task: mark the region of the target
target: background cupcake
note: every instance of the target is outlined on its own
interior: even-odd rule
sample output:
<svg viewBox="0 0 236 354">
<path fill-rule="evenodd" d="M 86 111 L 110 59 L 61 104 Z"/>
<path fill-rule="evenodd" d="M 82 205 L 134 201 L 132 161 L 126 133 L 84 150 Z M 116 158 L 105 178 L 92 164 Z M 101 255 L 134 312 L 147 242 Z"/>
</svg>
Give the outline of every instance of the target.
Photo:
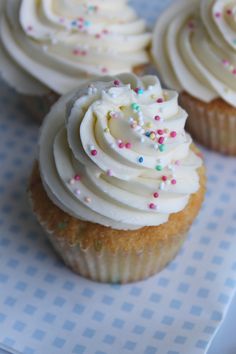
<svg viewBox="0 0 236 354">
<path fill-rule="evenodd" d="M 181 0 L 172 5 L 157 21 L 153 35 L 152 50 L 152 55 L 166 85 L 172 87 L 181 92 L 180 98 L 182 106 L 189 112 L 188 128 L 194 138 L 209 148 L 223 153 L 236 155 L 236 32 L 236 24 L 235 19 L 236 1 L 202 0 L 189 1 Z"/>
<path fill-rule="evenodd" d="M 30 182 L 29 191 L 34 211 L 40 223 L 47 232 L 54 247 L 67 264 L 76 272 L 97 281 L 116 282 L 127 282 L 139 280 L 154 274 L 161 269 L 176 255 L 186 236 L 188 230 L 200 208 L 204 196 L 205 186 L 204 170 L 201 159 L 191 146 L 191 138 L 184 130 L 187 114 L 178 105 L 176 92 L 170 91 L 163 91 L 157 78 L 153 76 L 147 76 L 140 79 L 133 75 L 127 74 L 116 78 L 106 77 L 89 85 L 82 86 L 79 90 L 62 97 L 53 107 L 43 124 L 40 138 L 39 159 L 33 170 Z"/>
<path fill-rule="evenodd" d="M 36 98 L 31 105 L 35 115 L 40 111 L 44 112 L 47 107 L 60 96 L 92 77 L 107 74 L 116 74 L 120 72 L 139 71 L 149 60 L 146 49 L 150 41 L 150 34 L 146 32 L 144 21 L 138 18 L 134 10 L 127 5 L 127 1 L 119 1 L 113 2 L 109 0 L 101 1 L 96 0 L 90 1 L 47 1 L 43 0 L 30 2 L 22 0 L 3 1 L 1 6 L 0 35 L 0 70 L 4 79 L 19 92 L 29 99 Z M 39 97 L 44 98 L 38 102 Z"/>
</svg>

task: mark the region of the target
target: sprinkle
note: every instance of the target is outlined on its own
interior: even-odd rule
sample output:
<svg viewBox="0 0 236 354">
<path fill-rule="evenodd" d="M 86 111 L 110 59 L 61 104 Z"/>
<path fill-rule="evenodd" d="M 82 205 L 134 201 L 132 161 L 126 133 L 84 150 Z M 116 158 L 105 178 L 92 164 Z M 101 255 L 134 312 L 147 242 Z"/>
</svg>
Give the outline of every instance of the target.
<svg viewBox="0 0 236 354">
<path fill-rule="evenodd" d="M 96 34 L 95 37 L 96 39 L 100 39 L 101 37 L 101 35 L 100 34 Z"/>
<path fill-rule="evenodd" d="M 235 74 L 236 76 L 236 68 L 235 69 L 234 68 L 232 72 L 234 76 Z"/>
<path fill-rule="evenodd" d="M 160 129 L 158 130 L 157 131 L 158 135 L 163 135 L 164 133 L 164 131 Z"/>
<path fill-rule="evenodd" d="M 119 80 L 115 80 L 114 83 L 115 86 L 119 86 L 120 85 L 120 81 Z"/>
<path fill-rule="evenodd" d="M 109 70 L 105 67 L 101 68 L 101 70 L 102 73 L 107 73 L 108 71 Z"/>
<path fill-rule="evenodd" d="M 151 133 L 147 131 L 146 133 L 145 131 L 145 136 L 150 137 L 150 135 Z"/>
<path fill-rule="evenodd" d="M 121 143 L 118 143 L 118 147 L 121 149 L 125 147 L 125 144 L 123 142 L 119 142 Z"/>
<path fill-rule="evenodd" d="M 81 193 L 79 189 L 76 189 L 75 192 L 75 193 L 78 197 Z"/>
<path fill-rule="evenodd" d="M 156 116 L 153 118 L 157 121 L 160 121 L 161 117 L 157 115 L 158 116 Z"/>
<path fill-rule="evenodd" d="M 164 144 L 163 144 L 159 146 L 159 150 L 162 152 L 165 151 L 166 148 Z"/>
<path fill-rule="evenodd" d="M 145 138 L 143 137 L 141 137 L 140 140 L 141 143 L 144 143 L 145 142 Z"/>
<path fill-rule="evenodd" d="M 107 170 L 107 174 L 110 178 L 112 175 L 112 170 L 110 169 Z"/>
<path fill-rule="evenodd" d="M 157 150 L 158 150 L 159 147 L 157 143 L 154 144 L 154 149 Z"/>
<path fill-rule="evenodd" d="M 156 205 L 154 203 L 150 203 L 149 206 L 150 209 L 156 209 Z"/>
<path fill-rule="evenodd" d="M 33 27 L 31 25 L 27 27 L 27 31 L 31 32 L 33 29 Z"/>
<path fill-rule="evenodd" d="M 177 183 L 176 179 L 172 179 L 171 182 L 172 185 L 175 185 Z"/>
<path fill-rule="evenodd" d="M 143 163 L 144 159 L 143 157 L 139 157 L 138 161 L 139 163 Z"/>
<path fill-rule="evenodd" d="M 164 190 L 165 188 L 165 184 L 166 183 L 162 182 L 160 184 L 160 188 L 159 186 L 160 190 Z"/>
<path fill-rule="evenodd" d="M 144 93 L 144 90 L 140 88 L 135 88 L 134 91 L 138 94 L 140 95 Z"/>
<path fill-rule="evenodd" d="M 74 180 L 76 181 L 80 181 L 81 180 L 81 176 L 77 174 L 74 176 Z"/>
<path fill-rule="evenodd" d="M 160 137 L 158 140 L 159 145 L 160 144 L 163 144 L 165 139 L 163 138 L 165 137 Z"/>
<path fill-rule="evenodd" d="M 108 127 L 104 129 L 105 134 L 106 133 L 109 133 L 110 131 Z"/>
<path fill-rule="evenodd" d="M 86 203 L 90 203 L 91 202 L 91 198 L 87 197 L 84 198 L 84 199 Z"/>
<path fill-rule="evenodd" d="M 153 140 L 155 140 L 156 136 L 154 132 L 153 132 L 150 134 L 150 138 Z"/>
<path fill-rule="evenodd" d="M 221 17 L 221 13 L 220 12 L 216 12 L 215 15 L 216 18 L 220 18 Z"/>
<path fill-rule="evenodd" d="M 163 177 L 162 175 L 162 181 L 165 182 L 166 182 L 168 178 L 166 178 L 168 177 L 164 175 Z"/>
<path fill-rule="evenodd" d="M 163 98 L 159 98 L 155 101 L 158 103 L 163 103 L 164 102 Z"/>
<path fill-rule="evenodd" d="M 152 124 L 153 123 L 150 122 L 146 123 L 146 127 L 149 128 L 153 127 L 152 126 Z"/>
<path fill-rule="evenodd" d="M 232 15 L 232 10 L 231 9 L 227 9 L 226 13 L 229 15 Z"/>
<path fill-rule="evenodd" d="M 222 61 L 223 65 L 228 66 L 229 65 L 229 61 L 227 59 L 223 59 Z"/>
<path fill-rule="evenodd" d="M 131 143 L 129 142 L 125 144 L 125 147 L 128 149 L 132 148 L 131 147 Z"/>
<path fill-rule="evenodd" d="M 154 198 L 158 198 L 159 197 L 159 193 L 158 192 L 154 192 L 153 195 Z"/>
<path fill-rule="evenodd" d="M 181 161 L 177 160 L 175 161 L 175 165 L 180 166 L 180 162 Z"/>
<path fill-rule="evenodd" d="M 132 103 L 131 106 L 131 108 L 135 111 L 140 111 L 140 106 L 136 103 Z"/>
<path fill-rule="evenodd" d="M 97 151 L 98 150 L 95 149 L 91 150 L 91 154 L 92 156 L 96 156 L 97 155 Z"/>
<path fill-rule="evenodd" d="M 162 169 L 163 169 L 161 165 L 158 165 L 154 168 L 158 171 L 162 171 Z"/>
<path fill-rule="evenodd" d="M 175 138 L 177 134 L 176 131 L 172 131 L 170 134 L 170 137 Z"/>
<path fill-rule="evenodd" d="M 71 178 L 69 182 L 71 186 L 72 185 L 75 183 L 75 179 L 73 177 L 72 180 Z"/>
</svg>

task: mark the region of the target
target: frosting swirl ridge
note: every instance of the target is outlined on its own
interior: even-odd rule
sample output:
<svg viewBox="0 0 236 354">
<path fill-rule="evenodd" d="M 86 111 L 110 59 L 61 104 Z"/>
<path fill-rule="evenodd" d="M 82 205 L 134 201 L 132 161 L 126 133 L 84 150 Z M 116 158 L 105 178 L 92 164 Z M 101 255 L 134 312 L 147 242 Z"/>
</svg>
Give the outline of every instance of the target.
<svg viewBox="0 0 236 354">
<path fill-rule="evenodd" d="M 3 0 L 3 5 L 1 11 L 0 42 L 2 53 L 0 59 L 3 67 L 2 73 L 6 80 L 21 92 L 29 94 L 36 93 L 40 94 L 49 88 L 61 95 L 66 93 L 91 77 L 108 74 L 113 75 L 123 71 L 130 72 L 136 67 L 148 63 L 149 59 L 146 48 L 149 43 L 151 36 L 145 29 L 145 22 L 137 17 L 133 9 L 127 5 L 126 0 L 112 2 L 108 0 L 99 1 L 93 0 L 88 2 L 83 0 L 7 0 Z M 10 74 L 9 66 L 14 67 L 15 75 Z M 30 82 L 28 86 L 22 82 L 22 77 Z"/>
<path fill-rule="evenodd" d="M 153 36 L 152 54 L 167 86 L 172 87 L 179 91 L 183 90 L 195 97 L 205 102 L 209 102 L 219 97 L 234 107 L 236 107 L 236 1 L 228 0 L 194 0 L 189 2 L 188 0 L 182 0 L 173 4 L 160 18 L 156 24 Z"/>
<path fill-rule="evenodd" d="M 66 212 L 79 219 L 89 221 L 118 229 L 135 229 L 147 226 L 158 225 L 167 221 L 170 214 L 180 211 L 187 205 L 190 195 L 198 190 L 199 184 L 197 169 L 201 164 L 201 159 L 190 149 L 191 139 L 184 129 L 187 113 L 178 106 L 177 95 L 174 91 L 162 90 L 159 80 L 154 76 L 146 76 L 141 79 L 131 74 L 124 74 L 117 77 L 105 77 L 88 85 L 81 86 L 79 90 L 62 97 L 47 116 L 42 127 L 40 142 L 39 159 L 41 177 L 46 191 L 53 202 Z"/>
</svg>

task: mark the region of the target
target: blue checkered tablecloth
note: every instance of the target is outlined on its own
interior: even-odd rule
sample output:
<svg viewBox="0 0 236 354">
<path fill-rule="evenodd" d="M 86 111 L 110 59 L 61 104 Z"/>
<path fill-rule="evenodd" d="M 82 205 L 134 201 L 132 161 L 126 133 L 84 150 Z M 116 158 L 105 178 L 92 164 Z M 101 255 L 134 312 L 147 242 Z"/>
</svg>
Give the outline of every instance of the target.
<svg viewBox="0 0 236 354">
<path fill-rule="evenodd" d="M 21 103 L 17 95 L 2 82 L 0 83 L 0 232 L 0 348 L 14 353 L 29 354 L 132 354 L 202 354 L 206 352 L 215 334 L 222 323 L 235 291 L 236 279 L 236 209 L 235 205 L 236 193 L 236 159 L 226 157 L 210 152 L 204 151 L 208 170 L 208 186 L 207 197 L 201 212 L 190 232 L 189 237 L 177 258 L 162 272 L 146 281 L 128 285 L 110 285 L 93 283 L 74 274 L 61 263 L 31 213 L 26 194 L 27 180 L 37 148 L 36 143 L 39 129 Z M 146 17 L 151 25 L 164 6 L 171 1 L 166 2 L 137 0 L 133 2 L 142 16 Z"/>
</svg>

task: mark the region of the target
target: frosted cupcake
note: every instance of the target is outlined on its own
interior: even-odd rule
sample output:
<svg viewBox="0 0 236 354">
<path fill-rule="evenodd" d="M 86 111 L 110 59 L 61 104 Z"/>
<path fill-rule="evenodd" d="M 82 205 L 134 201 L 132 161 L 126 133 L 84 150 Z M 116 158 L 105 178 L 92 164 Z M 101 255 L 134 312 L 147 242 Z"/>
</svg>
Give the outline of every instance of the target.
<svg viewBox="0 0 236 354">
<path fill-rule="evenodd" d="M 107 74 L 113 75 L 122 72 L 140 71 L 149 60 L 146 49 L 152 36 L 146 31 L 144 21 L 138 18 L 133 9 L 127 5 L 127 1 L 123 0 L 112 2 L 108 0 L 101 1 L 97 0 L 87 1 L 75 0 L 55 1 L 41 0 L 37 1 L 13 0 L 3 0 L 0 9 L 1 14 L 0 21 L 0 70 L 3 77 L 12 87 L 29 99 L 34 99 L 31 105 L 36 115 L 47 110 L 49 105 L 61 95 L 66 93 L 92 77 Z"/>
<path fill-rule="evenodd" d="M 44 121 L 39 142 L 39 158 L 33 169 L 29 189 L 33 209 L 39 221 L 48 234 L 50 241 L 67 265 L 80 275 L 102 282 L 119 282 L 123 283 L 140 280 L 158 272 L 176 255 L 186 237 L 188 231 L 201 206 L 205 191 L 205 180 L 202 160 L 192 144 L 191 138 L 184 130 L 187 113 L 178 106 L 176 91 L 163 91 L 156 76 L 146 76 L 140 79 L 130 73 L 116 77 L 105 77 L 62 97 L 54 106 Z"/>
<path fill-rule="evenodd" d="M 236 32 L 236 1 L 208 0 L 178 0 L 160 17 L 156 24 L 153 36 L 152 51 L 153 57 L 166 85 L 179 91 L 182 106 L 189 112 L 188 128 L 193 137 L 209 148 L 227 154 L 236 155 Z"/>
</svg>

